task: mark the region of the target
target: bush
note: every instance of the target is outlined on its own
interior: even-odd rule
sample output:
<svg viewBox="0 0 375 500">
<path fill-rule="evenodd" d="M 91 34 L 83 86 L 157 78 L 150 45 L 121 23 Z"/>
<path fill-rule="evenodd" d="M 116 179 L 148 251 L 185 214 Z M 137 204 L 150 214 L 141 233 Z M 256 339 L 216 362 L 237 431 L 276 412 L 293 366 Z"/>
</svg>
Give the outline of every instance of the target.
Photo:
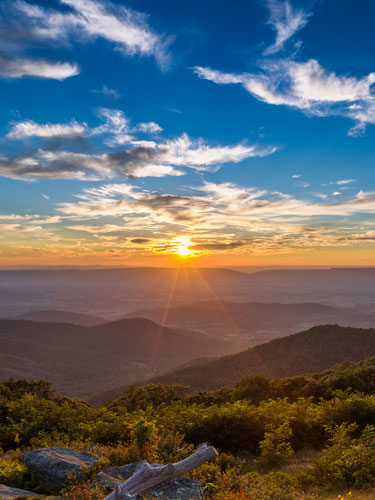
<svg viewBox="0 0 375 500">
<path fill-rule="evenodd" d="M 269 379 L 263 375 L 250 375 L 243 377 L 240 381 L 235 384 L 233 392 L 233 400 L 240 400 L 244 399 L 248 400 L 253 404 L 258 404 L 267 397 L 270 390 L 271 384 Z"/>
<path fill-rule="evenodd" d="M 21 488 L 28 477 L 28 472 L 25 464 L 15 459 L 11 459 L 5 460 L 0 460 L 0 483 L 9 486 L 17 488 Z"/>
<path fill-rule="evenodd" d="M 316 461 L 311 471 L 316 483 L 325 485 L 329 487 L 338 488 L 351 487 L 366 488 L 375 486 L 375 426 L 367 425 L 358 438 L 352 437 L 357 429 L 357 425 L 344 423 L 330 430 L 331 434 L 330 443 L 326 448 L 322 457 Z"/>
<path fill-rule="evenodd" d="M 285 422 L 280 425 L 268 424 L 265 432 L 263 441 L 260 444 L 260 457 L 255 461 L 265 468 L 270 468 L 282 465 L 288 457 L 290 457 L 294 453 L 290 443 L 292 432 L 289 422 Z"/>
</svg>

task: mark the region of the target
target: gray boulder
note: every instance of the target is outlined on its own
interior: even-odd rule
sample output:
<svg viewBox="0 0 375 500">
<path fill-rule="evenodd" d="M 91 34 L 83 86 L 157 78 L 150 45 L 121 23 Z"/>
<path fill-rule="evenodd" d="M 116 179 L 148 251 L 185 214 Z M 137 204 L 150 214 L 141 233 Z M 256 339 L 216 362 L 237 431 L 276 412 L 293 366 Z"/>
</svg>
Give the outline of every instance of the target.
<svg viewBox="0 0 375 500">
<path fill-rule="evenodd" d="M 149 490 L 145 496 L 145 497 L 154 498 L 157 500 L 202 500 L 203 496 L 202 485 L 200 481 L 191 480 L 184 477 L 180 477 L 161 484 Z M 131 477 L 136 470 L 139 464 L 137 463 L 132 463 L 122 466 L 108 466 L 103 469 L 102 484 L 108 487 L 113 487 L 108 479 L 110 477 L 124 481 Z M 151 465 L 156 467 L 156 464 Z"/>
<path fill-rule="evenodd" d="M 41 496 L 37 494 L 32 492 L 20 489 L 14 488 L 13 488 L 0 484 L 0 500 L 11 500 L 19 496 L 35 497 L 39 496 Z"/>
<path fill-rule="evenodd" d="M 82 469 L 88 469 L 94 466 L 99 460 L 89 453 L 79 453 L 73 450 L 55 447 L 32 450 L 24 454 L 24 460 L 29 472 L 39 485 L 48 484 L 52 484 L 62 486 L 67 479 L 68 473 L 76 476 L 82 473 Z"/>
</svg>

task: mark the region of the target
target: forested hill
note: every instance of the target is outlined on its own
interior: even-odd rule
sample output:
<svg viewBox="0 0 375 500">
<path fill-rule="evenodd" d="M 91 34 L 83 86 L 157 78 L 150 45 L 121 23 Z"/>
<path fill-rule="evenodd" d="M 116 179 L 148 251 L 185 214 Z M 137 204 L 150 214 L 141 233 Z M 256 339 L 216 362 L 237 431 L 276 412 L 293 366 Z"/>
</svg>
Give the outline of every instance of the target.
<svg viewBox="0 0 375 500">
<path fill-rule="evenodd" d="M 18 320 L 27 320 L 39 322 L 54 323 L 66 323 L 90 327 L 91 326 L 95 326 L 109 321 L 110 320 L 91 315 L 73 312 L 57 310 L 37 310 L 24 313 L 20 315 L 3 319 Z"/>
<path fill-rule="evenodd" d="M 216 341 L 213 346 L 212 339 L 199 333 L 165 328 L 149 320 L 138 318 L 107 323 L 89 328 L 65 323 L 49 323 L 29 321 L 0 320 L 0 380 L 10 378 L 44 379 L 52 382 L 61 393 L 75 397 L 85 398 L 116 386 L 128 384 L 142 379 L 149 373 L 156 373 L 167 370 L 200 356 L 221 355 L 228 352 L 227 343 Z"/>
<path fill-rule="evenodd" d="M 318 303 L 279 303 L 257 302 L 239 302 L 215 300 L 187 304 L 168 308 L 143 309 L 127 314 L 125 318 L 140 317 L 149 319 L 157 323 L 164 322 L 171 328 L 183 328 L 200 330 L 216 337 L 239 336 L 246 338 L 249 342 L 244 348 L 267 342 L 275 338 L 281 337 L 319 325 L 330 324 L 339 324 L 343 326 L 352 326 L 360 328 L 371 328 L 375 326 L 375 314 L 369 314 L 353 307 L 335 307 Z"/>
<path fill-rule="evenodd" d="M 211 360 L 205 360 L 193 365 L 174 370 L 164 375 L 155 377 L 149 382 L 167 384 L 173 383 L 189 386 L 194 390 L 211 390 L 232 385 L 246 374 L 263 374 L 270 377 L 284 377 L 319 372 L 345 361 L 358 361 L 375 355 L 375 329 L 363 329 L 344 327 L 337 325 L 322 325 L 284 338 L 276 339 L 240 353 Z"/>
</svg>

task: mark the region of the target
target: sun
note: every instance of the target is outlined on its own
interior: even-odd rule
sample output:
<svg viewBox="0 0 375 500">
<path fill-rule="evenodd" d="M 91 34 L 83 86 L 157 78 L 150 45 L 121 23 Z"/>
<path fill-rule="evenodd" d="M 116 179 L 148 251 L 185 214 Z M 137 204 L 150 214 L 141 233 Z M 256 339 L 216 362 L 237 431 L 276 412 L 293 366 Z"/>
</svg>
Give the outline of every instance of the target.
<svg viewBox="0 0 375 500">
<path fill-rule="evenodd" d="M 198 256 L 198 252 L 194 251 L 194 243 L 187 237 L 178 237 L 171 241 L 171 253 L 181 258 L 189 258 L 193 257 Z"/>
<path fill-rule="evenodd" d="M 181 259 L 187 260 L 199 257 L 205 253 L 198 249 L 195 248 L 195 244 L 189 237 L 185 236 L 177 236 L 168 241 L 163 242 L 162 241 L 158 247 L 154 247 L 153 251 L 159 254 L 170 255 L 176 258 Z"/>
<path fill-rule="evenodd" d="M 187 247 L 182 245 L 183 246 L 180 246 L 176 247 L 176 253 L 181 257 L 186 257 L 192 255 L 193 252 Z"/>
</svg>

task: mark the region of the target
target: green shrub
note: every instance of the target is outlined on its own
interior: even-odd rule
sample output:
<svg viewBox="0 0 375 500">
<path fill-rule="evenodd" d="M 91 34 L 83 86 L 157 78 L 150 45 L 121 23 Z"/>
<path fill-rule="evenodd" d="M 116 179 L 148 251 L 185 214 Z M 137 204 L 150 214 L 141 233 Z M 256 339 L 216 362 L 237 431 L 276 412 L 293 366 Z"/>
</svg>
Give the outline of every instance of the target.
<svg viewBox="0 0 375 500">
<path fill-rule="evenodd" d="M 375 427 L 367 425 L 358 438 L 352 436 L 358 428 L 355 424 L 344 423 L 330 430 L 331 437 L 322 457 L 315 462 L 311 472 L 315 480 L 316 484 L 322 484 L 329 487 L 338 488 L 351 487 L 366 488 L 375 486 Z"/>
<path fill-rule="evenodd" d="M 17 488 L 21 488 L 28 477 L 28 472 L 25 464 L 17 460 L 11 458 L 7 460 L 0 460 L 0 483 L 9 486 Z"/>
<path fill-rule="evenodd" d="M 285 422 L 280 425 L 268 424 L 263 439 L 260 444 L 260 457 L 255 461 L 263 467 L 270 468 L 282 465 L 286 460 L 289 457 L 294 453 L 290 443 L 292 432 L 289 422 Z"/>
</svg>

